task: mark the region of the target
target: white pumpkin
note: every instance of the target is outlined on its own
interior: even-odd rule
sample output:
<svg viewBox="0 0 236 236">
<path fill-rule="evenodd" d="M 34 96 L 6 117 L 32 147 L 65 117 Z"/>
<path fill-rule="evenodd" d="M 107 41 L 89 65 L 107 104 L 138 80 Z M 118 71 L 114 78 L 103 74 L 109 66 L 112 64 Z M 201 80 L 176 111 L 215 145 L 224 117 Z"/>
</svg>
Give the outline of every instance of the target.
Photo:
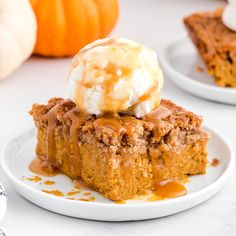
<svg viewBox="0 0 236 236">
<path fill-rule="evenodd" d="M 36 19 L 34 13 L 28 0 L 0 0 L 0 79 L 2 79 L 9 75 L 28 58 L 31 54 L 33 50 L 36 40 Z"/>
</svg>

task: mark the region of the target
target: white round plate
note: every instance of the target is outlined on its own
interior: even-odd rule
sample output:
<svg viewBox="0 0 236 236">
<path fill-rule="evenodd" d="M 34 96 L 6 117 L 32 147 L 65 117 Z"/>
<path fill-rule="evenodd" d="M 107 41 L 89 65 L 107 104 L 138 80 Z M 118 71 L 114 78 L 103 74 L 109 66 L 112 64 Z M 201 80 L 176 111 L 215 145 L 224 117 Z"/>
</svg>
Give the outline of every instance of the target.
<svg viewBox="0 0 236 236">
<path fill-rule="evenodd" d="M 236 88 L 225 88 L 219 87 L 215 85 L 213 77 L 207 73 L 207 69 L 199 55 L 195 47 L 189 37 L 185 34 L 175 39 L 167 45 L 161 50 L 159 59 L 162 67 L 167 76 L 172 82 L 185 91 L 202 98 L 223 103 L 231 104 L 236 105 Z"/>
<path fill-rule="evenodd" d="M 80 193 L 72 197 L 88 199 L 95 196 L 95 201 L 88 202 L 79 200 L 69 200 L 67 196 L 58 197 L 41 191 L 44 190 L 59 190 L 64 193 L 70 192 L 73 187 L 71 180 L 67 177 L 63 175 L 59 175 L 52 177 L 46 177 L 40 176 L 42 180 L 35 182 L 30 181 L 26 178 L 31 178 L 36 175 L 27 168 L 35 155 L 36 135 L 34 128 L 23 134 L 18 136 L 9 142 L 2 151 L 1 160 L 1 164 L 4 171 L 13 186 L 20 195 L 37 205 L 46 209 L 57 213 L 80 218 L 109 221 L 118 221 L 141 220 L 161 217 L 177 213 L 193 207 L 210 198 L 224 185 L 230 174 L 233 168 L 234 162 L 234 157 L 232 149 L 225 139 L 215 131 L 209 128 L 204 128 L 213 134 L 208 146 L 209 158 L 210 163 L 213 158 L 217 157 L 220 161 L 218 167 L 208 167 L 206 175 L 193 176 L 189 178 L 190 182 L 186 184 L 188 194 L 181 197 L 165 200 L 161 200 L 153 202 L 149 202 L 146 200 L 130 200 L 125 202 L 125 204 L 118 204 L 102 197 L 101 195 L 90 189 L 85 189 Z M 47 180 L 55 181 L 55 184 L 50 186 L 43 184 Z M 90 192 L 90 195 L 86 195 L 85 192 Z"/>
</svg>

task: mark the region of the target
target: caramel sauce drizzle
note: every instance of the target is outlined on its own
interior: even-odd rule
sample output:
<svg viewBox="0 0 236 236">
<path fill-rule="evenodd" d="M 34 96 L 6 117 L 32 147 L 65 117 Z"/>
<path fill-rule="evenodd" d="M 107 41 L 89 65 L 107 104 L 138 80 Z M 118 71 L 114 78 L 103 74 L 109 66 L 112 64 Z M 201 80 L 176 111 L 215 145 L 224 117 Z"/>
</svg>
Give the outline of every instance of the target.
<svg viewBox="0 0 236 236">
<path fill-rule="evenodd" d="M 80 198 L 67 198 L 68 200 L 81 201 L 92 202 L 97 198 L 93 197 L 88 198 L 90 199 Z"/>
<path fill-rule="evenodd" d="M 65 195 L 60 191 L 58 190 L 42 190 L 42 192 L 43 192 L 53 195 L 61 197 Z"/>
<path fill-rule="evenodd" d="M 196 70 L 199 72 L 204 72 L 204 68 L 200 66 L 196 66 Z"/>
<path fill-rule="evenodd" d="M 64 144 L 67 148 L 66 150 L 70 149 L 70 139 L 72 143 L 73 142 L 76 142 L 78 135 L 78 130 L 82 125 L 87 120 L 92 116 L 88 114 L 80 111 L 79 110 L 78 108 L 74 108 L 66 113 L 64 116 L 65 121 L 67 119 L 71 120 L 71 125 L 69 128 L 69 132 L 67 126 L 65 126 L 63 130 L 64 134 Z M 79 155 L 80 157 L 79 146 L 75 145 L 73 149 L 74 150 L 71 150 L 71 154 L 64 153 L 64 155 L 67 155 L 70 160 L 70 161 L 74 164 L 70 165 L 70 171 L 73 177 L 74 176 L 78 176 L 78 173 L 80 173 L 80 167 L 81 165 Z"/>
<path fill-rule="evenodd" d="M 107 127 L 111 129 L 117 133 L 119 135 L 121 133 L 126 131 L 125 127 L 123 126 L 122 125 L 121 120 L 118 114 L 108 113 L 106 113 L 98 119 L 94 121 L 94 127 L 97 128 Z"/>
<path fill-rule="evenodd" d="M 88 196 L 93 194 L 90 192 L 86 192 L 82 195 L 87 196 Z"/>
<path fill-rule="evenodd" d="M 29 167 L 30 170 L 36 173 L 41 174 L 47 176 L 52 176 L 57 174 L 58 172 L 57 168 L 55 165 L 55 156 L 56 148 L 55 133 L 55 129 L 57 125 L 57 123 L 56 110 L 61 106 L 62 106 L 70 101 L 71 100 L 67 99 L 51 108 L 44 116 L 48 123 L 47 128 L 46 140 L 47 146 L 47 156 L 45 157 L 36 157 L 31 163 Z"/>
<path fill-rule="evenodd" d="M 143 119 L 151 123 L 156 127 L 158 127 L 160 123 L 161 120 L 165 118 L 166 118 L 171 115 L 171 111 L 167 108 L 161 105 L 159 107 L 150 113 L 145 116 L 144 117 Z"/>
<path fill-rule="evenodd" d="M 132 68 L 123 67 L 115 65 L 116 64 L 109 63 L 105 69 L 106 73 L 110 75 L 110 78 L 105 80 L 103 84 L 102 84 L 104 92 L 103 93 L 103 101 L 106 101 L 106 108 L 111 111 L 113 111 L 115 106 L 119 110 L 115 111 L 117 112 L 120 110 L 124 110 L 124 105 L 125 101 L 129 98 L 125 97 L 124 98 L 119 100 L 116 97 L 115 99 L 111 96 L 111 92 L 113 91 L 115 86 L 117 83 L 121 78 L 125 79 L 130 77 L 133 72 Z"/>
<path fill-rule="evenodd" d="M 114 112 L 114 110 L 115 106 L 117 109 L 115 112 L 117 112 L 120 110 L 124 110 L 125 108 L 125 103 L 128 99 L 126 95 L 121 99 L 114 98 L 111 94 L 114 89 L 115 86 L 120 79 L 128 79 L 133 72 L 133 69 L 131 68 L 126 67 L 122 66 L 118 66 L 112 63 L 109 63 L 103 70 L 105 71 L 108 76 L 100 85 L 102 86 L 103 90 L 103 96 L 102 100 L 105 101 L 105 109 L 103 106 L 103 101 L 100 107 L 100 110 L 105 110 L 108 112 Z M 83 89 L 86 88 L 90 88 L 94 86 L 94 82 L 86 82 L 85 77 L 85 75 L 82 75 L 82 79 L 79 84 L 78 82 L 76 85 L 76 101 L 79 101 L 80 106 L 82 107 L 83 105 Z M 97 68 L 97 71 L 102 70 L 99 68 Z"/>
<path fill-rule="evenodd" d="M 156 84 L 150 88 L 146 93 L 139 98 L 139 101 L 142 102 L 143 102 L 149 99 L 152 95 L 158 91 L 158 89 L 159 85 L 157 84 Z M 159 101 L 161 100 L 159 99 L 158 99 Z M 158 103 L 157 105 L 159 105 Z"/>
<path fill-rule="evenodd" d="M 55 181 L 52 181 L 48 180 L 43 182 L 45 183 L 43 184 L 50 186 L 50 185 L 54 185 L 55 183 Z"/>
<path fill-rule="evenodd" d="M 76 191 L 72 191 L 67 193 L 68 196 L 73 196 L 80 193 L 82 191 L 78 190 Z"/>
<path fill-rule="evenodd" d="M 80 50 L 79 53 L 77 53 L 74 57 L 72 61 L 72 65 L 71 69 L 72 68 L 70 72 L 79 64 L 80 59 L 81 55 L 83 55 L 88 51 L 93 49 L 99 46 L 107 46 L 114 45 L 116 43 L 116 39 L 114 38 L 112 38 L 104 42 L 102 42 L 99 44 L 95 44 L 92 46 L 85 47 Z"/>
<path fill-rule="evenodd" d="M 125 201 L 119 200 L 113 202 L 116 204 L 125 204 Z"/>
<path fill-rule="evenodd" d="M 92 116 L 88 114 L 80 111 L 79 110 L 78 108 L 74 108 L 74 109 L 67 112 L 64 116 L 65 119 L 69 118 L 70 119 L 72 123 L 70 127 L 70 135 L 72 138 L 76 138 L 76 131 L 80 128 L 83 123 L 91 117 Z"/>
<path fill-rule="evenodd" d="M 79 190 L 82 189 L 86 188 L 87 187 L 83 181 L 82 180 L 74 179 L 72 182 L 74 188 Z"/>
<path fill-rule="evenodd" d="M 55 176 L 59 172 L 53 168 L 52 167 L 48 161 L 49 160 L 44 160 L 40 158 L 42 157 L 36 157 L 30 164 L 29 169 L 33 172 L 37 174 L 50 177 L 51 176 Z"/>
<path fill-rule="evenodd" d="M 91 202 L 95 200 L 96 198 L 93 196 L 89 198 L 88 201 Z"/>
<path fill-rule="evenodd" d="M 220 162 L 218 158 L 213 158 L 212 163 L 211 161 L 211 166 L 215 167 L 219 165 Z"/>
<path fill-rule="evenodd" d="M 162 119 L 166 118 L 172 114 L 170 110 L 167 108 L 161 105 L 159 107 L 150 113 L 144 116 L 143 119 L 144 120 L 152 124 L 154 128 L 154 135 L 157 139 L 159 136 L 159 130 L 161 126 L 163 123 Z"/>
<path fill-rule="evenodd" d="M 29 178 L 24 178 L 27 180 L 33 182 L 38 182 L 42 180 L 43 179 L 38 176 L 34 176 Z"/>
<path fill-rule="evenodd" d="M 158 200 L 161 199 L 173 198 L 185 195 L 187 192 L 186 188 L 180 183 L 178 182 L 168 180 L 164 180 L 164 181 L 159 182 L 156 187 L 156 190 L 153 192 L 156 196 Z"/>
<path fill-rule="evenodd" d="M 54 163 L 55 155 L 55 130 L 57 122 L 55 110 L 57 107 L 57 105 L 51 109 L 47 114 L 48 125 L 47 130 L 47 155 L 49 163 Z"/>
<path fill-rule="evenodd" d="M 80 201 L 84 201 L 91 202 L 95 200 L 95 197 L 91 197 L 87 199 L 85 198 L 79 198 L 78 200 Z"/>
</svg>

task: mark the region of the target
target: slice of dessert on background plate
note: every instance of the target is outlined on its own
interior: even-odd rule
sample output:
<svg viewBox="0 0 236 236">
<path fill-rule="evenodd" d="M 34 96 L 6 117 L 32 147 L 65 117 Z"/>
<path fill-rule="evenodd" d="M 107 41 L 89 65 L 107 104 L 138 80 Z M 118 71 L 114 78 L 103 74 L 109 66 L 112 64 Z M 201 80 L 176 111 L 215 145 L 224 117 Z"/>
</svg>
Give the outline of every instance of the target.
<svg viewBox="0 0 236 236">
<path fill-rule="evenodd" d="M 206 65 L 208 69 L 208 73 L 214 77 L 216 85 L 223 87 L 236 87 L 236 28 L 232 29 L 228 28 L 227 23 L 224 23 L 229 21 L 228 16 L 228 6 L 226 9 L 220 8 L 213 12 L 209 13 L 197 13 L 184 18 L 184 23 L 187 29 L 192 40 Z M 230 20 L 236 22 L 236 14 Z M 236 2 L 234 7 L 236 12 Z"/>
<path fill-rule="evenodd" d="M 160 91 L 163 85 L 163 76 L 154 52 L 147 48 L 132 41 L 120 38 L 114 38 L 95 41 L 84 48 L 77 54 L 73 60 L 68 79 L 70 90 L 70 99 L 52 98 L 46 105 L 34 104 L 30 113 L 33 117 L 37 130 L 37 141 L 34 129 L 16 138 L 5 147 L 1 160 L 4 170 L 20 194 L 36 204 L 50 210 L 63 214 L 78 217 L 101 220 L 112 220 L 117 221 L 146 219 L 169 215 L 192 207 L 209 198 L 221 188 L 232 170 L 233 160 L 232 149 L 217 132 L 211 129 L 202 127 L 202 117 L 190 112 L 168 100 L 160 98 Z M 209 133 L 213 134 L 208 149 Z M 208 167 L 207 163 L 215 163 Z"/>
<path fill-rule="evenodd" d="M 234 28 L 236 19 L 232 14 L 232 8 L 234 13 L 236 10 L 236 5 L 234 1 L 224 8 L 218 9 L 212 12 L 195 13 L 184 18 L 184 23 L 191 39 L 191 41 L 185 36 L 179 37 L 166 46 L 162 53 L 161 61 L 168 76 L 175 84 L 189 92 L 202 97 L 215 101 L 233 104 L 236 104 L 236 28 Z"/>
</svg>

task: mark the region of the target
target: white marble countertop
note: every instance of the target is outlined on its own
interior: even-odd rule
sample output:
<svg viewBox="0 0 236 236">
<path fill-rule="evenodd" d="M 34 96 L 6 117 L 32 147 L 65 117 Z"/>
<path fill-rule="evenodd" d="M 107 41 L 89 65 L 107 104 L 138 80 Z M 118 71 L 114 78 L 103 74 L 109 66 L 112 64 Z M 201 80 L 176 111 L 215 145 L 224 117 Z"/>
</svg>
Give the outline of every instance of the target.
<svg viewBox="0 0 236 236">
<path fill-rule="evenodd" d="M 8 198 L 8 207 L 6 217 L 0 223 L 6 230 L 8 236 L 18 236 L 77 235 L 114 235 L 176 235 L 189 235 L 194 236 L 205 235 L 226 236 L 236 235 L 236 171 L 224 188 L 214 197 L 208 201 L 190 210 L 171 216 L 153 220 L 134 222 L 113 223 L 109 222 L 98 222 L 72 218 L 51 213 L 32 204 L 18 195 L 12 188 L 0 169 L 0 181 L 4 183 Z M 59 59 L 55 60 L 39 58 L 31 58 L 8 79 L 0 82 L 0 149 L 6 140 L 17 133 L 22 131 L 32 124 L 31 117 L 27 114 L 33 102 L 44 102 L 51 97 L 56 96 L 67 97 L 67 91 L 65 79 L 71 59 Z M 124 37 L 130 38 L 145 44 L 157 51 L 167 41 L 184 31 L 181 21 L 182 17 L 194 11 L 213 9 L 224 4 L 224 1 L 216 0 L 122 0 L 120 20 L 113 34 Z M 236 106 L 225 105 L 211 102 L 194 97 L 178 89 L 166 79 L 162 96 L 172 99 L 177 103 L 204 116 L 205 120 L 218 130 L 226 137 L 236 150 Z"/>
</svg>

